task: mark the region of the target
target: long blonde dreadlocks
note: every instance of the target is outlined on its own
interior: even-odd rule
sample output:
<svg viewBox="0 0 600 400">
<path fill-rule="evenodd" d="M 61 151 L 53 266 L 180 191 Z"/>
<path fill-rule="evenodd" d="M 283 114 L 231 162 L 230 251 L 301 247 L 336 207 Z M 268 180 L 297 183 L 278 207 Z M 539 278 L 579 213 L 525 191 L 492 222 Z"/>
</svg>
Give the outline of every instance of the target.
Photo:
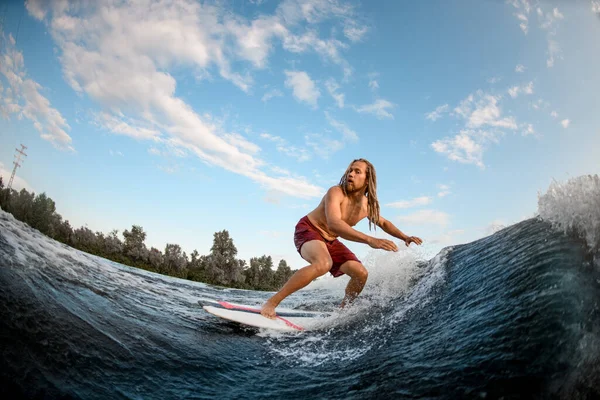
<svg viewBox="0 0 600 400">
<path fill-rule="evenodd" d="M 371 224 L 373 223 L 376 230 L 380 215 L 380 208 L 376 193 L 377 185 L 376 172 L 374 166 L 368 160 L 360 158 L 352 161 L 347 168 L 339 183 L 339 185 L 346 196 L 347 194 L 347 178 L 353 163 L 358 162 L 364 162 L 367 166 L 366 175 L 367 173 L 367 190 L 365 195 L 368 199 L 368 208 L 369 230 L 371 230 Z"/>
</svg>

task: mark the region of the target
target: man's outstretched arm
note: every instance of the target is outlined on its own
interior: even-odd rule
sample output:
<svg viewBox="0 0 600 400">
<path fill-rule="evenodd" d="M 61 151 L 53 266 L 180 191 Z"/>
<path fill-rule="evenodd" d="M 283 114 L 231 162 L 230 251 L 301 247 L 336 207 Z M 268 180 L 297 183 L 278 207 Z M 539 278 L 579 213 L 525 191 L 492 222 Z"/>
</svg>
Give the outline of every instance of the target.
<svg viewBox="0 0 600 400">
<path fill-rule="evenodd" d="M 405 242 L 406 246 L 409 246 L 412 241 L 418 245 L 422 245 L 422 240 L 415 236 L 409 236 L 405 234 L 401 231 L 391 222 L 380 216 L 379 221 L 377 225 L 390 235 L 395 237 Z"/>
</svg>

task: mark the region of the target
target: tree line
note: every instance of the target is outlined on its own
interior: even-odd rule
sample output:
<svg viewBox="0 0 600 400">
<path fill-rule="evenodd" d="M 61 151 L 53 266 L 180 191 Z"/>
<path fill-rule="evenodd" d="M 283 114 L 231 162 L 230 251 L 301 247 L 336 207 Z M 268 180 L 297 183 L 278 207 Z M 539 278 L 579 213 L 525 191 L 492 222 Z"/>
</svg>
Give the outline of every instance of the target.
<svg viewBox="0 0 600 400">
<path fill-rule="evenodd" d="M 85 252 L 99 256 L 123 264 L 170 276 L 217 285 L 243 289 L 262 290 L 278 290 L 294 273 L 283 258 L 274 271 L 272 257 L 267 255 L 251 258 L 248 264 L 243 259 L 237 259 L 237 249 L 227 230 L 214 233 L 213 244 L 209 255 L 200 255 L 196 249 L 188 256 L 178 244 L 167 243 L 163 252 L 152 246 L 149 250 L 144 243 L 146 234 L 141 226 L 133 225 L 131 229 L 122 231 L 123 240 L 119 237 L 119 233 L 116 229 L 107 234 L 93 231 L 86 227 L 73 229 L 68 220 L 63 220 L 62 216 L 56 212 L 55 202 L 44 193 L 36 195 L 24 189 L 17 191 L 6 188 L 0 175 L 0 208 L 13 215 L 16 219 L 25 223 L 53 239 Z"/>
</svg>

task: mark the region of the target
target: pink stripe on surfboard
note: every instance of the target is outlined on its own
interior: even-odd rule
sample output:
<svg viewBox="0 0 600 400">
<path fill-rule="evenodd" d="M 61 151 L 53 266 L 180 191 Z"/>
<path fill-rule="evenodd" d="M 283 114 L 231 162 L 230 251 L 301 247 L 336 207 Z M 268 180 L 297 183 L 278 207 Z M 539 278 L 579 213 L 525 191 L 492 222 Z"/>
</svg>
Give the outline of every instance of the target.
<svg viewBox="0 0 600 400">
<path fill-rule="evenodd" d="M 250 311 L 258 313 L 260 313 L 260 310 L 254 308 L 236 305 L 223 301 L 219 301 L 218 303 L 224 307 L 228 309 L 236 309 Z M 295 324 L 288 320 L 278 316 L 276 316 L 276 318 L 281 320 L 287 325 L 295 329 L 299 330 L 303 330 L 305 329 Z"/>
</svg>

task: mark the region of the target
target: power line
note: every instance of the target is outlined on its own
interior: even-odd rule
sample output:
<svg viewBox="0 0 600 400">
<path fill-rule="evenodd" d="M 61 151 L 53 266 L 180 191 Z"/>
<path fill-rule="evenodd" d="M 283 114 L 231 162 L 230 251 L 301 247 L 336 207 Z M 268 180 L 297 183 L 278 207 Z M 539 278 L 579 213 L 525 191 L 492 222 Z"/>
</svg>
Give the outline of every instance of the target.
<svg viewBox="0 0 600 400">
<path fill-rule="evenodd" d="M 21 166 L 19 163 L 21 160 L 21 156 L 27 156 L 27 154 L 25 154 L 23 150 L 25 150 L 27 147 L 22 144 L 21 145 L 21 149 L 16 149 L 16 152 L 20 154 L 16 155 L 15 154 L 16 159 L 17 160 L 13 161 L 14 166 L 11 177 L 10 179 L 7 187 L 9 191 L 10 193 L 10 191 L 17 168 Z"/>
</svg>

